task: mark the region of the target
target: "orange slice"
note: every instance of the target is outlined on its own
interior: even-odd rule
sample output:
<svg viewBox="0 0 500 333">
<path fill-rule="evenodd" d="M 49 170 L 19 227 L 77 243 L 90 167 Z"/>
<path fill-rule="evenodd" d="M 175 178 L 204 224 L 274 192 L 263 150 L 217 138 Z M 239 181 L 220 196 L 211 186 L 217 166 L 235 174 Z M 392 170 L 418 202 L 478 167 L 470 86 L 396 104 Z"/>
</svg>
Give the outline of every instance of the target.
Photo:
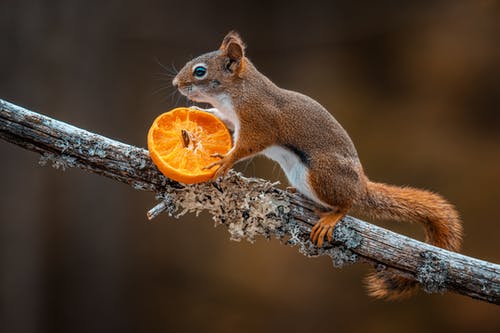
<svg viewBox="0 0 500 333">
<path fill-rule="evenodd" d="M 231 149 L 231 135 L 221 120 L 209 113 L 194 109 L 181 107 L 162 114 L 155 119 L 148 133 L 148 148 L 153 162 L 164 175 L 176 181 L 188 184 L 203 182 L 209 180 L 215 173 L 219 166 L 215 166 L 209 169 L 203 168 L 220 159 L 211 155 L 217 154 L 224 155 Z"/>
</svg>

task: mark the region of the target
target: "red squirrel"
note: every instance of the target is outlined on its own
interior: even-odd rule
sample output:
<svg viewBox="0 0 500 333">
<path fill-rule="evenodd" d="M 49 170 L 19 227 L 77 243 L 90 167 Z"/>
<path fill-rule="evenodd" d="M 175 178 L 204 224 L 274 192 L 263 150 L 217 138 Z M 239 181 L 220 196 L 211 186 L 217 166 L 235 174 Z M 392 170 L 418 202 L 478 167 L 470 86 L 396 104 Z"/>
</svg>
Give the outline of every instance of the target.
<svg viewBox="0 0 500 333">
<path fill-rule="evenodd" d="M 460 248 L 462 228 L 458 214 L 450 203 L 438 195 L 427 191 L 408 187 L 398 187 L 370 181 L 364 172 L 354 145 L 347 133 L 332 115 L 315 100 L 300 93 L 280 88 L 260 72 L 245 55 L 245 45 L 238 33 L 233 31 L 225 36 L 219 49 L 199 56 L 186 63 L 173 80 L 173 85 L 190 100 L 210 104 L 215 108 L 207 110 L 222 119 L 233 132 L 234 144 L 232 149 L 209 167 L 220 165 L 213 179 L 224 175 L 237 162 L 260 153 L 279 163 L 292 186 L 305 196 L 328 210 L 320 214 L 319 222 L 313 226 L 310 235 L 311 241 L 321 248 L 326 237 L 330 242 L 334 226 L 349 212 L 355 212 L 378 219 L 387 219 L 422 223 L 426 233 L 426 241 L 436 246 L 455 251 Z M 370 295 L 381 298 L 396 298 L 410 294 L 416 289 L 417 283 L 407 278 L 386 273 L 374 273 L 367 278 Z"/>
</svg>

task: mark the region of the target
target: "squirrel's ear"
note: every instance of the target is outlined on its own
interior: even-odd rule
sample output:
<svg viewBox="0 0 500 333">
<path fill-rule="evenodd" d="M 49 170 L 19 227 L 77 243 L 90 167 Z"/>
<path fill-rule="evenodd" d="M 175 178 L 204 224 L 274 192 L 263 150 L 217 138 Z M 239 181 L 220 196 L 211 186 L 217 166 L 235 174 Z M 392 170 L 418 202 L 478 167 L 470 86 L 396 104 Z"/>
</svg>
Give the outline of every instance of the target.
<svg viewBox="0 0 500 333">
<path fill-rule="evenodd" d="M 245 45 L 240 36 L 237 32 L 233 30 L 228 33 L 224 38 L 221 44 L 220 49 L 220 50 L 224 51 L 228 51 L 229 47 L 233 47 L 237 45 L 241 51 L 241 57 L 245 56 L 244 55 Z"/>
<path fill-rule="evenodd" d="M 220 49 L 224 56 L 228 57 L 230 61 L 228 64 L 227 69 L 233 71 L 240 72 L 244 64 L 245 49 L 245 45 L 238 33 L 233 30 L 226 35 L 221 44 Z"/>
</svg>

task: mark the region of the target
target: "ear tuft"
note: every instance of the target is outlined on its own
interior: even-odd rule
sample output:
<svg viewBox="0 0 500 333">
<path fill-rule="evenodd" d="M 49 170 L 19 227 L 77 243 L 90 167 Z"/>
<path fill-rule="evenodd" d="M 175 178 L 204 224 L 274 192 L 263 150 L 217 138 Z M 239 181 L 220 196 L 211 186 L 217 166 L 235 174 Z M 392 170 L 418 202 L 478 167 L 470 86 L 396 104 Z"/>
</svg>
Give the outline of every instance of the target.
<svg viewBox="0 0 500 333">
<path fill-rule="evenodd" d="M 239 33 L 234 30 L 231 30 L 224 38 L 220 47 L 221 50 L 224 51 L 228 48 L 228 46 L 232 44 L 236 44 L 240 46 L 241 50 L 243 51 L 242 54 L 243 56 L 246 46 L 242 39 L 241 38 Z"/>
</svg>

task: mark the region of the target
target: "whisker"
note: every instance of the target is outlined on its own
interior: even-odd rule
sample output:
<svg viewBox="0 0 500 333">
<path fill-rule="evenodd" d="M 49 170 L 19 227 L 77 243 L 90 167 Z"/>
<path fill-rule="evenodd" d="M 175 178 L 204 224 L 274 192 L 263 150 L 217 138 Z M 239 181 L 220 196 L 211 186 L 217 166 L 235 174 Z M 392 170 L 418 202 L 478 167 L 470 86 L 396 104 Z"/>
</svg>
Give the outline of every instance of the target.
<svg viewBox="0 0 500 333">
<path fill-rule="evenodd" d="M 166 66 L 161 63 L 157 57 L 155 57 L 155 59 L 158 65 L 159 65 L 169 74 L 173 76 L 176 76 L 177 74 L 177 72 L 173 71 Z"/>
<path fill-rule="evenodd" d="M 161 72 L 157 72 L 159 73 L 153 73 L 153 77 L 154 75 L 156 79 L 170 80 L 170 81 L 176 76 L 173 74 Z"/>
<path fill-rule="evenodd" d="M 174 105 L 176 108 L 178 106 L 180 101 L 183 96 L 184 95 L 180 94 L 179 95 L 177 99 L 175 104 Z"/>
<path fill-rule="evenodd" d="M 179 70 L 176 68 L 174 62 L 173 64 L 173 60 L 171 64 L 174 74 L 175 72 L 175 74 L 179 73 Z"/>
<path fill-rule="evenodd" d="M 159 93 L 160 92 L 161 92 L 170 88 L 169 86 L 163 86 L 155 90 L 151 93 L 151 95 L 155 95 Z"/>
<path fill-rule="evenodd" d="M 173 93 L 171 93 L 169 97 L 170 97 L 170 100 L 172 104 L 174 102 L 175 94 L 178 93 L 180 94 L 181 93 L 177 91 L 179 90 L 174 90 Z"/>
</svg>

